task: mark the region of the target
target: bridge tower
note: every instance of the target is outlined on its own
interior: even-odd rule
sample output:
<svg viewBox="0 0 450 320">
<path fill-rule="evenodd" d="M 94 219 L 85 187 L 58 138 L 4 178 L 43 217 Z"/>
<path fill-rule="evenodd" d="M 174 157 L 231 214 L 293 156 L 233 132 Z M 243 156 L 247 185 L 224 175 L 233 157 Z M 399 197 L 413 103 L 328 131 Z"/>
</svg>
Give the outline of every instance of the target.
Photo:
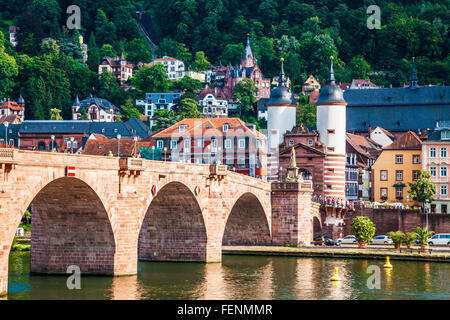
<svg viewBox="0 0 450 320">
<path fill-rule="evenodd" d="M 325 87 L 321 88 L 317 104 L 317 129 L 319 133 L 319 139 L 326 147 L 326 151 L 324 171 L 324 193 L 325 197 L 331 197 L 343 200 L 345 199 L 345 174 L 346 152 L 346 107 L 347 103 L 344 99 L 342 91 L 335 81 L 333 66 L 333 58 L 331 55 L 331 62 L 328 80 Z"/>
</svg>

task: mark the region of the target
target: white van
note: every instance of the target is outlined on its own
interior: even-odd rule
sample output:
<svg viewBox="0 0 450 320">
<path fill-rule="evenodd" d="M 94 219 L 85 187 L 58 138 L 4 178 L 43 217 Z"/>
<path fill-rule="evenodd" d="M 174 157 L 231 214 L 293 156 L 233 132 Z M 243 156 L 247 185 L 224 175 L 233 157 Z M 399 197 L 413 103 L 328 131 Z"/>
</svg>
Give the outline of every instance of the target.
<svg viewBox="0 0 450 320">
<path fill-rule="evenodd" d="M 449 245 L 450 247 L 450 234 L 437 234 L 428 239 L 428 243 L 431 245 Z"/>
</svg>

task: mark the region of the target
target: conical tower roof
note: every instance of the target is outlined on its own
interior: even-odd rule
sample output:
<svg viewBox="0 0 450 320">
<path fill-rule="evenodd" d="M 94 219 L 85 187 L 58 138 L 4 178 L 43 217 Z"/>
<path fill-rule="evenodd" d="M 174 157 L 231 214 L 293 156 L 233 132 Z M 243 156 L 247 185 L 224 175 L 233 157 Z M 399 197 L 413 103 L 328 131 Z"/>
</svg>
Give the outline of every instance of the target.
<svg viewBox="0 0 450 320">
<path fill-rule="evenodd" d="M 317 104 L 340 103 L 346 103 L 343 96 L 343 92 L 340 87 L 336 85 L 333 66 L 333 55 L 330 58 L 331 61 L 330 66 L 329 76 L 326 85 L 321 89 L 319 93 L 319 97 L 317 101 Z"/>
<path fill-rule="evenodd" d="M 77 95 L 74 101 L 73 106 L 80 106 L 80 99 L 79 101 L 78 95 Z"/>
<path fill-rule="evenodd" d="M 296 104 L 296 102 L 293 95 L 291 91 L 286 85 L 286 81 L 283 64 L 284 60 L 285 59 L 281 58 L 281 68 L 279 76 L 278 86 L 275 89 L 271 90 L 269 101 L 268 100 L 267 104 L 281 105 L 292 104 Z"/>
</svg>

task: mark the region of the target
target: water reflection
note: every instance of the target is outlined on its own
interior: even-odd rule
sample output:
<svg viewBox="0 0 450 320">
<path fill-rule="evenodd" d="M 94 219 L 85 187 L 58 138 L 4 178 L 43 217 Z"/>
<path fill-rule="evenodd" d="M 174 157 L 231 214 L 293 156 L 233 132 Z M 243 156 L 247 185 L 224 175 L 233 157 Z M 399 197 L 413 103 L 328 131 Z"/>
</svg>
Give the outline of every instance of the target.
<svg viewBox="0 0 450 320">
<path fill-rule="evenodd" d="M 450 278 L 450 265 L 446 263 L 428 263 L 395 261 L 393 270 L 383 268 L 384 260 L 365 260 L 275 257 L 223 256 L 223 263 L 183 263 L 139 262 L 138 276 L 118 277 L 82 277 L 81 290 L 68 290 L 66 284 L 67 276 L 46 276 L 29 274 L 30 253 L 12 253 L 10 257 L 9 291 L 8 299 L 222 299 L 406 299 L 450 299 Z M 381 289 L 369 289 L 367 285 L 368 276 L 367 268 L 372 265 L 380 267 Z M 343 281 L 335 282 L 329 280 L 336 266 Z"/>
</svg>

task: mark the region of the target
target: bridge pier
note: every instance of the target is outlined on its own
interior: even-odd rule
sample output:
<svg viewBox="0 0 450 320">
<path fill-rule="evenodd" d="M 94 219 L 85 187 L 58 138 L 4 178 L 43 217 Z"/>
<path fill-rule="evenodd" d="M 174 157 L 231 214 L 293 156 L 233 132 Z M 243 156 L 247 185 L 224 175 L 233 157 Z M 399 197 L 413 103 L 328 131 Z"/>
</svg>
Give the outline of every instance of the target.
<svg viewBox="0 0 450 320">
<path fill-rule="evenodd" d="M 272 183 L 272 193 L 271 197 L 272 209 L 272 243 L 276 245 L 295 244 L 305 246 L 310 245 L 313 239 L 313 218 L 311 214 L 311 209 L 312 205 L 311 196 L 313 191 L 311 182 L 300 182 L 296 183 Z"/>
</svg>

